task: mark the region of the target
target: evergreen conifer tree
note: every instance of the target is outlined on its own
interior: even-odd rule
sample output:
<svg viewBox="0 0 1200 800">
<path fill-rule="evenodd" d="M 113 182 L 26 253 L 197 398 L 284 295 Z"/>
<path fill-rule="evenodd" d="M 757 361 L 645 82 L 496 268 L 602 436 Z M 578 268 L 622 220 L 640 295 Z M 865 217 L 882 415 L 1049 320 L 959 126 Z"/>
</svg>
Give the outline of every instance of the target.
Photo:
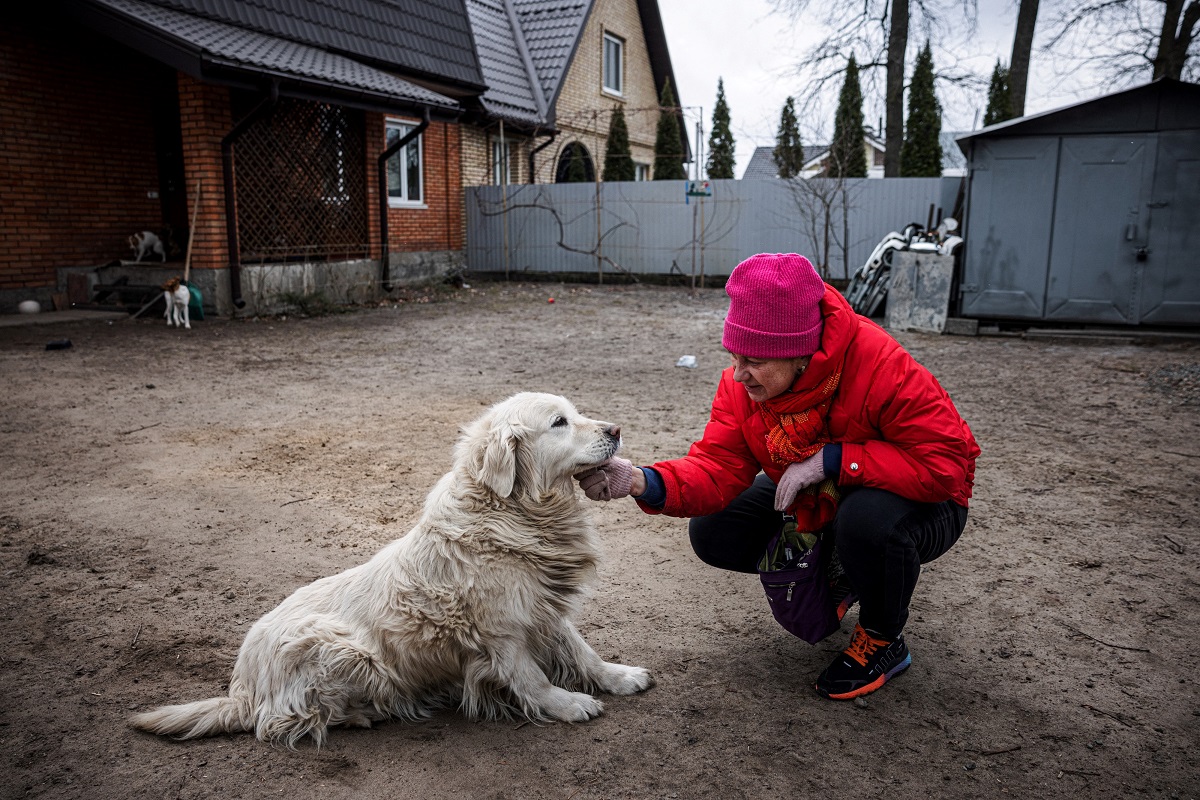
<svg viewBox="0 0 1200 800">
<path fill-rule="evenodd" d="M 918 54 L 909 91 L 909 111 L 901 157 L 901 177 L 940 177 L 942 173 L 942 153 L 940 141 L 942 113 L 935 91 L 933 61 L 929 41 Z"/>
<path fill-rule="evenodd" d="M 730 113 L 723 87 L 723 80 L 719 77 L 717 96 L 712 118 L 712 127 L 708 144 L 709 152 L 706 165 L 707 174 L 710 179 L 733 179 L 735 166 L 735 141 L 730 128 Z"/>
<path fill-rule="evenodd" d="M 862 107 L 862 97 L 858 74 L 858 66 L 852 55 L 847 64 L 844 82 L 839 95 L 833 138 L 829 151 L 827 173 L 830 178 L 865 178 L 867 174 Z"/>
<path fill-rule="evenodd" d="M 686 172 L 683 165 L 683 158 L 679 119 L 680 113 L 668 79 L 665 83 L 659 100 L 660 112 L 655 143 L 655 161 L 652 176 L 654 180 L 686 180 Z"/>
<path fill-rule="evenodd" d="M 992 75 L 988 93 L 988 105 L 984 117 L 983 125 L 988 126 L 1013 118 L 1014 114 L 1012 108 L 1009 78 L 1009 69 L 1003 66 L 998 59 Z"/>
<path fill-rule="evenodd" d="M 609 128 L 602 179 L 606 182 L 613 181 L 634 181 L 636 175 L 630 147 L 628 130 L 622 107 L 618 105 L 613 112 Z"/>
<path fill-rule="evenodd" d="M 566 178 L 565 182 L 571 183 L 578 182 L 587 182 L 588 180 L 586 164 L 584 158 L 584 148 L 578 143 L 573 143 L 570 147 L 571 151 L 568 163 Z"/>
<path fill-rule="evenodd" d="M 789 96 L 786 100 L 782 110 L 773 157 L 780 178 L 789 179 L 799 175 L 803 167 L 804 157 L 794 104 L 794 98 Z"/>
</svg>

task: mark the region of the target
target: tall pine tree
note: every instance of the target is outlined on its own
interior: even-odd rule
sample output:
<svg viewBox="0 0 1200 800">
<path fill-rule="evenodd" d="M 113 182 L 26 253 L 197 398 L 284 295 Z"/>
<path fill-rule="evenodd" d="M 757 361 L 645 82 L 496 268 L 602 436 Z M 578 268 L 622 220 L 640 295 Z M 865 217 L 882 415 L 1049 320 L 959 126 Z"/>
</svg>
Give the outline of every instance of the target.
<svg viewBox="0 0 1200 800">
<path fill-rule="evenodd" d="M 712 118 L 712 127 L 708 144 L 709 152 L 706 164 L 707 175 L 711 179 L 733 179 L 735 166 L 735 140 L 730 128 L 730 113 L 723 87 L 723 80 L 719 77 L 717 96 Z"/>
<path fill-rule="evenodd" d="M 1011 100 L 1011 93 L 1009 81 L 1009 69 L 1003 66 L 998 59 L 992 75 L 988 93 L 988 105 L 984 117 L 984 125 L 989 126 L 1010 119 L 1014 117 Z"/>
<path fill-rule="evenodd" d="M 918 54 L 909 91 L 909 111 L 901 157 L 901 177 L 940 177 L 942 173 L 942 153 L 940 141 L 942 110 L 935 93 L 933 60 L 929 41 Z"/>
<path fill-rule="evenodd" d="M 671 88 L 669 78 L 664 83 L 659 102 L 660 115 L 657 127 L 655 145 L 655 161 L 653 171 L 653 180 L 686 180 L 686 172 L 684 168 L 679 118 L 680 112 Z"/>
<path fill-rule="evenodd" d="M 615 181 L 635 181 L 636 174 L 631 152 L 627 125 L 622 107 L 618 105 L 613 112 L 609 128 L 602 179 L 606 182 Z"/>
<path fill-rule="evenodd" d="M 803 167 L 804 157 L 794 104 L 794 98 L 789 96 L 782 109 L 773 157 L 780 178 L 789 179 L 799 175 Z"/>
<path fill-rule="evenodd" d="M 843 85 L 840 92 L 833 137 L 828 158 L 827 175 L 836 178 L 865 178 L 867 174 L 862 107 L 862 95 L 858 75 L 858 66 L 852 55 L 848 61 Z"/>
</svg>

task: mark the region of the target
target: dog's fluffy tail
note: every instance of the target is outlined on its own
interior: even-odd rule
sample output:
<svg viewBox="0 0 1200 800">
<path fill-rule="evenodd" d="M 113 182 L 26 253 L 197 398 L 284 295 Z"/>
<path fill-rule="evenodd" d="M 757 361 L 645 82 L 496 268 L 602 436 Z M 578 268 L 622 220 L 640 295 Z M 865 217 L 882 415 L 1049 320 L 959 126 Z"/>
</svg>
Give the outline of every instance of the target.
<svg viewBox="0 0 1200 800">
<path fill-rule="evenodd" d="M 237 698 L 227 696 L 208 699 L 185 704 L 164 706 L 154 710 L 135 715 L 128 721 L 131 726 L 152 733 L 171 736 L 181 739 L 189 739 L 224 733 L 252 730 L 248 703 Z"/>
</svg>

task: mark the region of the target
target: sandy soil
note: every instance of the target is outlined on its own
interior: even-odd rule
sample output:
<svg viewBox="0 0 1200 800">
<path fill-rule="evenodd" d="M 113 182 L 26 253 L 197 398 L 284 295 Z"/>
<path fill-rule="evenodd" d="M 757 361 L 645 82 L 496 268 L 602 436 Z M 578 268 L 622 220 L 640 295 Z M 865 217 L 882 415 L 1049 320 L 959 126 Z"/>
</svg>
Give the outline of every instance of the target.
<svg viewBox="0 0 1200 800">
<path fill-rule="evenodd" d="M 756 578 L 708 569 L 691 554 L 683 520 L 647 517 L 628 501 L 594 506 L 607 557 L 579 627 L 603 656 L 651 668 L 659 685 L 642 696 L 606 698 L 606 715 L 583 726 L 475 723 L 449 712 L 425 724 L 335 731 L 327 748 L 288 752 L 242 735 L 179 743 L 134 732 L 124 722 L 135 709 L 222 693 L 246 627 L 298 586 L 361 562 L 415 521 L 426 492 L 447 467 L 458 427 L 493 402 L 521 389 L 564 393 L 586 414 L 619 422 L 636 463 L 680 455 L 702 428 L 724 356 L 718 345 L 726 302 L 721 291 L 545 285 L 483 285 L 325 318 L 198 322 L 190 333 L 167 328 L 161 319 L 0 330 L 0 550 L 3 701 L 0 705 L 0 796 L 79 798 L 321 797 L 508 798 L 1077 797 L 1196 797 L 1200 783 L 1200 718 L 1195 631 L 1200 628 L 1200 403 L 1196 391 L 1200 346 L 1099 344 L 1003 337 L 898 336 L 949 390 L 983 446 L 970 522 L 959 545 L 924 571 L 907 633 L 915 662 L 907 673 L 862 703 L 834 703 L 815 696 L 810 682 L 847 638 L 844 631 L 815 648 L 789 636 L 771 618 Z M 45 351 L 47 339 L 72 338 L 70 350 Z M 698 357 L 696 370 L 673 367 L 684 353 Z"/>
</svg>

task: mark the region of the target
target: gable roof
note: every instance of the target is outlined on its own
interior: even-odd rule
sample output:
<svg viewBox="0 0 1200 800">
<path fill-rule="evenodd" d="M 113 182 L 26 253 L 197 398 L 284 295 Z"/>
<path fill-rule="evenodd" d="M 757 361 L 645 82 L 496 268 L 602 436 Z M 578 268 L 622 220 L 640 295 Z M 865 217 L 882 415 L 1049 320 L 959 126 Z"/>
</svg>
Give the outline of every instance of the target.
<svg viewBox="0 0 1200 800">
<path fill-rule="evenodd" d="M 593 0 L 507 0 L 513 8 L 527 47 L 535 74 L 534 78 L 540 86 L 549 108 L 553 108 L 593 5 Z"/>
<path fill-rule="evenodd" d="M 773 159 L 774 146 L 756 147 L 741 179 L 774 179 L 779 177 L 778 168 Z M 953 171 L 966 171 L 966 161 L 957 144 L 957 137 L 965 135 L 960 132 L 950 132 L 942 131 L 939 136 L 942 149 L 942 157 L 943 173 L 958 174 Z M 829 144 L 802 145 L 804 169 L 809 169 L 820 165 L 817 162 L 829 151 Z M 882 152 L 885 146 L 883 141 L 869 134 L 864 137 L 867 143 L 877 150 Z"/>
<path fill-rule="evenodd" d="M 219 0 L 72 0 L 67 7 L 82 23 L 197 78 L 227 85 L 256 88 L 266 79 L 279 80 L 281 94 L 386 111 L 428 109 L 452 114 L 460 109 L 458 100 L 415 82 L 429 80 L 439 87 L 451 87 L 460 97 L 482 90 L 473 43 L 468 33 L 465 50 L 442 44 L 428 46 L 423 54 L 403 53 L 419 25 L 387 30 L 358 12 L 383 5 L 395 13 L 401 6 L 393 0 L 339 0 L 336 11 L 312 0 L 254 0 L 250 2 L 223 2 Z M 446 73 L 433 82 L 425 69 L 444 69 Z M 412 6 L 453 4 L 456 0 L 430 0 Z M 357 32 L 369 29 L 371 33 L 358 42 Z M 402 58 L 417 68 L 385 59 Z M 463 10 L 461 27 L 469 29 Z M 442 47 L 443 61 L 433 54 Z"/>
<path fill-rule="evenodd" d="M 488 115 L 535 127 L 553 128 L 555 105 L 596 0 L 465 0 L 487 90 L 480 99 Z M 660 93 L 665 82 L 669 80 L 678 99 L 678 92 L 657 0 L 636 0 L 654 79 L 656 93 Z M 681 139 L 687 161 L 691 158 L 690 142 L 681 125 Z"/>
<path fill-rule="evenodd" d="M 742 175 L 742 179 L 771 179 L 778 178 L 778 168 L 774 160 L 774 145 L 757 147 L 753 153 L 751 159 Z M 802 153 L 803 163 L 806 169 L 814 162 L 826 154 L 830 148 L 828 144 L 802 145 Z"/>
<path fill-rule="evenodd" d="M 510 0 L 467 0 L 467 9 L 472 28 L 484 78 L 488 88 L 480 99 L 484 109 L 489 115 L 529 125 L 538 125 L 546 120 L 547 106 L 541 83 L 534 79 L 535 71 L 530 51 Z"/>
</svg>

